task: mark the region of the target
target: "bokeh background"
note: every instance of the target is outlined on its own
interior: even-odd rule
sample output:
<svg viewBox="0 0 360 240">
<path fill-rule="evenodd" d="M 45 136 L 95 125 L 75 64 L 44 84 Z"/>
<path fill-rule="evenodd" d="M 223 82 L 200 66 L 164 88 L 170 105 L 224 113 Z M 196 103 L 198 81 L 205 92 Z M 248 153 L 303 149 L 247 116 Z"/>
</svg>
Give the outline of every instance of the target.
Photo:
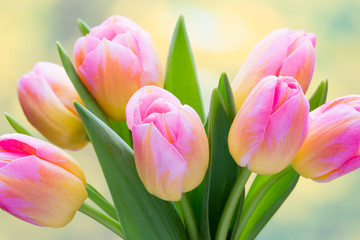
<svg viewBox="0 0 360 240">
<path fill-rule="evenodd" d="M 0 0 L 0 111 L 9 113 L 34 132 L 36 132 L 26 121 L 18 103 L 16 93 L 16 82 L 21 75 L 30 70 L 37 61 L 49 61 L 61 64 L 56 49 L 55 41 L 59 40 L 71 54 L 74 42 L 80 35 L 75 19 L 81 18 L 92 26 L 99 24 L 108 17 L 115 14 L 126 16 L 132 19 L 152 34 L 154 43 L 157 49 L 164 68 L 173 29 L 180 14 L 184 15 L 197 67 L 204 103 L 208 110 L 211 90 L 216 86 L 221 72 L 226 71 L 232 80 L 252 48 L 260 39 L 275 29 L 287 27 L 294 29 L 304 29 L 317 34 L 316 57 L 316 69 L 308 96 L 311 94 L 322 78 L 328 78 L 330 83 L 329 99 L 351 94 L 360 94 L 360 0 L 311 0 L 295 1 L 281 0 L 275 1 L 255 0 L 246 2 L 237 0 L 221 1 L 210 0 L 196 1 L 184 0 L 180 1 L 172 0 L 105 0 L 101 1 L 83 0 Z M 304 179 L 300 180 L 296 189 L 257 239 L 360 239 L 360 175 L 358 171 L 326 184 L 320 184 Z M 0 210 L 0 240 L 25 239 L 52 240 L 69 239 L 117 239 L 111 232 L 79 213 L 69 225 L 62 229 L 39 228 L 23 222 Z M 79 152 L 70 152 L 75 156 L 86 173 L 88 181 L 109 197 L 104 180 L 93 150 L 89 146 Z M 2 116 L 0 122 L 0 134 L 14 132 Z"/>
</svg>

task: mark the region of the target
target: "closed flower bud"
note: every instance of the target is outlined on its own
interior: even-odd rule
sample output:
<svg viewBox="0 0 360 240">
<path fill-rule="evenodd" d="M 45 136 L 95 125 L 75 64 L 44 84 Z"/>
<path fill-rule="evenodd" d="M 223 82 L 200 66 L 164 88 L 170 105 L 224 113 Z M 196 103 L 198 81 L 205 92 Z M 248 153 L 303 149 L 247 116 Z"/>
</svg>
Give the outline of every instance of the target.
<svg viewBox="0 0 360 240">
<path fill-rule="evenodd" d="M 32 137 L 20 134 L 7 134 L 0 137 L 0 207 L 5 211 L 22 220 L 39 226 L 56 227 L 62 227 L 69 223 L 72 219 L 75 213 L 80 207 L 87 197 L 87 193 L 85 188 L 86 182 L 84 174 L 72 157 L 60 149 L 48 143 Z"/>
<path fill-rule="evenodd" d="M 293 159 L 299 150 L 306 137 L 308 129 L 308 120 L 309 104 L 300 86 L 293 77 L 280 77 L 270 76 L 265 78 L 253 89 L 237 114 L 230 129 L 228 140 L 229 148 L 230 152 L 237 164 L 243 167 L 247 167 L 253 172 L 260 174 L 273 174 L 279 172 L 287 166 Z"/>
<path fill-rule="evenodd" d="M 311 120 L 311 124 L 308 135 L 304 143 L 299 152 L 293 161 L 293 166 L 296 171 L 304 177 L 312 179 L 319 182 L 327 182 L 346 174 L 360 167 L 360 156 L 359 152 L 360 148 L 360 95 L 351 95 L 345 97 L 339 98 L 323 105 L 310 113 Z"/>
<path fill-rule="evenodd" d="M 118 121 L 125 120 L 125 111 L 126 105 L 131 96 L 142 86 L 149 85 L 163 86 L 163 79 L 162 72 L 157 54 L 153 45 L 150 34 L 145 31 L 135 23 L 129 19 L 119 16 L 112 16 L 100 25 L 91 29 L 87 35 L 78 39 L 74 47 L 74 54 L 75 64 L 79 75 L 85 85 L 108 117 L 113 120 Z"/>
<path fill-rule="evenodd" d="M 28 73 L 23 75 L 18 81 L 18 85 L 17 90 L 20 103 L 25 115 L 30 123 L 44 135 L 51 142 L 62 148 L 75 149 L 82 147 L 87 143 L 86 138 L 86 132 L 80 119 L 73 105 L 74 100 L 82 102 L 71 82 L 67 76 L 64 69 L 58 65 L 46 62 L 39 62 L 34 66 L 33 70 Z"/>
<path fill-rule="evenodd" d="M 302 88 L 304 93 L 306 93 L 313 75 L 315 60 L 315 46 L 316 38 L 314 34 L 299 30 L 280 29 L 271 33 L 259 42 L 254 48 L 239 71 L 232 83 L 232 87 L 237 108 L 240 109 L 246 98 L 257 83 L 265 77 L 270 75 L 283 76 L 291 76 L 295 78 Z"/>
<path fill-rule="evenodd" d="M 137 91 L 130 99 L 126 109 L 127 121 L 127 125 L 132 131 L 136 167 L 139 175 L 147 190 L 152 194 L 162 199 L 172 201 L 179 201 L 182 197 L 182 192 L 187 192 L 192 190 L 202 182 L 208 166 L 209 156 L 209 149 L 206 134 L 200 118 L 194 110 L 194 109 L 187 105 L 182 105 L 176 97 L 164 89 L 152 86 L 146 86 Z"/>
</svg>

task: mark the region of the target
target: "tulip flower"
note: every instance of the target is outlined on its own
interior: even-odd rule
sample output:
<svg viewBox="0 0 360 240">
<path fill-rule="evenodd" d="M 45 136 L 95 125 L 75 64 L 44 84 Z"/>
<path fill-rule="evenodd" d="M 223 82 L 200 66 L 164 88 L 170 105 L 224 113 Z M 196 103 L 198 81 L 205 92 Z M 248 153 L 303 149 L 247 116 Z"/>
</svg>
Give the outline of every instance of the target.
<svg viewBox="0 0 360 240">
<path fill-rule="evenodd" d="M 247 167 L 253 172 L 260 174 L 273 174 L 281 171 L 291 162 L 299 150 L 306 137 L 308 129 L 308 120 L 309 104 L 300 86 L 294 78 L 290 77 L 280 77 L 270 76 L 265 78 L 253 89 L 236 116 L 229 131 L 228 142 L 230 152 L 237 164 L 243 167 Z"/>
<path fill-rule="evenodd" d="M 88 196 L 85 188 L 86 182 L 84 174 L 72 157 L 60 149 L 50 144 L 43 141 L 26 135 L 18 134 L 7 134 L 0 137 L 0 208 L 18 218 L 38 226 L 57 227 L 62 227 L 69 223 L 72 219 L 75 213 Z"/>
<path fill-rule="evenodd" d="M 182 192 L 187 192 L 192 190 L 202 182 L 208 166 L 209 156 L 209 149 L 206 134 L 201 120 L 193 108 L 187 105 L 182 105 L 176 97 L 166 90 L 153 86 L 146 86 L 137 91 L 131 98 L 126 108 L 127 126 L 132 132 L 136 167 L 139 175 L 147 190 L 152 194 L 162 199 L 172 201 L 179 201 L 182 197 Z"/>
<path fill-rule="evenodd" d="M 232 87 L 237 108 L 240 109 L 246 98 L 257 83 L 265 77 L 270 75 L 283 76 L 291 76 L 297 79 L 305 94 L 307 90 L 313 75 L 315 60 L 315 46 L 316 38 L 314 34 L 299 30 L 290 31 L 289 29 L 280 29 L 271 33 L 259 42 L 253 49 L 236 76 L 232 83 Z"/>
<path fill-rule="evenodd" d="M 151 39 L 151 35 L 135 23 L 129 19 L 119 16 L 112 16 L 105 21 L 100 25 L 90 30 L 89 34 L 78 39 L 74 47 L 74 56 L 76 68 L 81 79 L 90 92 L 108 117 L 113 120 L 117 121 L 121 121 L 125 120 L 125 111 L 126 105 L 131 96 L 140 88 L 146 85 L 150 85 L 163 86 L 163 78 L 159 60 Z"/>
<path fill-rule="evenodd" d="M 86 132 L 80 119 L 73 105 L 73 100 L 82 102 L 71 82 L 67 76 L 64 69 L 58 65 L 46 62 L 39 62 L 34 66 L 33 70 L 28 73 L 23 75 L 18 81 L 18 97 L 22 108 L 29 122 L 45 136 L 49 140 L 60 147 L 71 149 L 77 149 L 83 146 L 87 143 L 86 139 L 87 137 Z"/>
<path fill-rule="evenodd" d="M 293 161 L 293 166 L 296 171 L 304 177 L 312 179 L 319 182 L 327 182 L 346 174 L 360 167 L 360 156 L 359 152 L 360 146 L 360 95 L 351 95 L 336 99 L 312 111 L 310 115 L 312 122 L 309 129 L 309 133 L 304 143 L 299 152 Z"/>
</svg>

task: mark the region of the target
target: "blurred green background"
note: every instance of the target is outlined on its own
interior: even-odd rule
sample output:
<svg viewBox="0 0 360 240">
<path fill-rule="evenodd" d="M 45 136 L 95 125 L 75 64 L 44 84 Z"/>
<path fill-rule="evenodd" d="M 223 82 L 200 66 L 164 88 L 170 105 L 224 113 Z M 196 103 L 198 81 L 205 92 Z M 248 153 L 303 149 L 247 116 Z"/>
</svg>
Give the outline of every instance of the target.
<svg viewBox="0 0 360 240">
<path fill-rule="evenodd" d="M 360 0 L 320 0 L 316 1 L 308 0 L 293 2 L 285 0 L 273 1 L 256 0 L 249 2 L 234 0 L 225 1 L 205 0 L 201 1 L 131 0 L 105 0 L 101 1 L 81 0 L 17 0 L 11 1 L 1 0 L 0 15 L 1 36 L 0 41 L 0 102 L 1 112 L 8 112 L 34 132 L 36 131 L 27 123 L 18 103 L 16 93 L 16 81 L 22 75 L 30 70 L 37 61 L 51 61 L 59 64 L 55 41 L 59 40 L 70 54 L 74 43 L 80 35 L 75 19 L 81 18 L 92 26 L 98 25 L 109 16 L 116 14 L 129 17 L 151 33 L 164 68 L 173 29 L 180 14 L 184 15 L 198 71 L 205 106 L 208 110 L 211 90 L 216 86 L 221 71 L 226 71 L 232 80 L 254 45 L 262 38 L 275 29 L 287 27 L 294 29 L 304 29 L 317 35 L 315 75 L 307 95 L 311 94 L 321 79 L 327 77 L 330 83 L 329 99 L 351 94 L 360 94 Z M 296 189 L 257 239 L 360 239 L 360 194 L 359 190 L 360 180 L 359 170 L 327 184 L 320 184 L 302 178 Z M 21 221 L 2 211 L 0 211 L 0 240 L 21 239 L 53 240 L 68 239 L 117 239 L 111 232 L 79 213 L 69 225 L 62 229 L 40 228 Z M 93 150 L 89 146 L 79 152 L 72 152 L 86 173 L 88 181 L 108 196 L 104 180 Z M 0 120 L 1 134 L 13 131 L 3 116 Z"/>
</svg>

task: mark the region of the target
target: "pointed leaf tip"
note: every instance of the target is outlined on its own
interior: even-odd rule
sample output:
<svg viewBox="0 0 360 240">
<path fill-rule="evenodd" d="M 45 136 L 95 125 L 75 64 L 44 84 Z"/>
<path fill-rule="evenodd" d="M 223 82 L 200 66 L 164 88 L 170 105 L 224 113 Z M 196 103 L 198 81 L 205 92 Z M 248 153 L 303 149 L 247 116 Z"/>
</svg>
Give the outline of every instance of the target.
<svg viewBox="0 0 360 240">
<path fill-rule="evenodd" d="M 22 125 L 14 118 L 9 114 L 5 112 L 4 114 L 9 123 L 12 127 L 17 133 L 26 134 L 24 135 L 32 136 L 32 134 Z"/>
<path fill-rule="evenodd" d="M 204 121 L 204 113 L 200 91 L 193 54 L 191 48 L 186 31 L 186 28 L 184 23 L 184 19 L 181 15 L 177 22 L 173 35 L 168 55 L 165 79 L 165 89 L 174 94 L 183 104 L 187 104 L 193 107 L 203 121 Z"/>
<path fill-rule="evenodd" d="M 311 111 L 324 104 L 326 101 L 328 89 L 328 81 L 329 80 L 325 79 L 321 81 L 321 82 L 309 100 L 310 106 L 310 111 Z"/>
<path fill-rule="evenodd" d="M 85 23 L 82 19 L 78 18 L 77 20 L 78 26 L 81 32 L 84 36 L 86 35 L 90 32 L 91 28 L 88 24 Z"/>
</svg>

